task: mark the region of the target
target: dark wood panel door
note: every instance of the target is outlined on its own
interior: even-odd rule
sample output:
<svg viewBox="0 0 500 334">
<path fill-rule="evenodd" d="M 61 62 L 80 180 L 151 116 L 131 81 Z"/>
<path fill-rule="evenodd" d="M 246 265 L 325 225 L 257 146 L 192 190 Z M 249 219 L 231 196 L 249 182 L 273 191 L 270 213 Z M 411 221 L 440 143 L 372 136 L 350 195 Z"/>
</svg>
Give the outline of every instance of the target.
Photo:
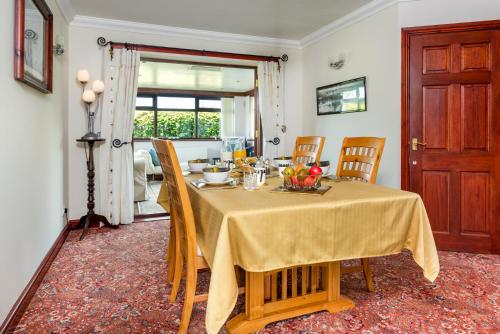
<svg viewBox="0 0 500 334">
<path fill-rule="evenodd" d="M 425 204 L 438 248 L 444 250 L 500 253 L 499 225 L 500 221 L 500 29 L 485 30 L 417 34 L 409 36 L 408 118 L 409 168 L 409 190 L 420 193 Z"/>
</svg>

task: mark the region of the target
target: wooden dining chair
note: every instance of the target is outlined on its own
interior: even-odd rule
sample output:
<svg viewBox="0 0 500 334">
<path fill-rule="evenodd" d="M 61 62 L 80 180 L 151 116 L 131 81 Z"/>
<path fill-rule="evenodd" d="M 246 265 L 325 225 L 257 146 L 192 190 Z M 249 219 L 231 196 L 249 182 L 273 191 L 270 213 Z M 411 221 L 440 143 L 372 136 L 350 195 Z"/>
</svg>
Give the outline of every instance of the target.
<svg viewBox="0 0 500 334">
<path fill-rule="evenodd" d="M 317 136 L 304 136 L 302 137 L 297 137 L 294 149 L 292 161 L 296 164 L 306 164 L 314 162 L 319 162 L 325 141 L 325 137 Z"/>
<path fill-rule="evenodd" d="M 193 212 L 187 189 L 174 146 L 170 140 L 153 139 L 152 142 L 159 158 L 169 196 L 171 228 L 167 256 L 167 260 L 169 267 L 167 275 L 168 282 L 172 285 L 170 297 L 171 304 L 176 301 L 182 277 L 186 276 L 186 283 L 183 310 L 179 329 L 179 333 L 187 333 L 194 302 L 202 302 L 208 300 L 208 294 L 202 294 L 196 295 L 197 272 L 210 269 L 196 242 L 196 231 Z M 244 294 L 244 275 L 240 267 L 235 266 L 235 271 L 240 287 L 237 293 Z"/>
<path fill-rule="evenodd" d="M 349 178 L 373 184 L 376 183 L 379 165 L 385 144 L 385 138 L 367 137 L 346 137 L 343 141 L 337 168 L 337 177 L 344 178 Z M 363 271 L 368 291 L 374 291 L 371 272 L 369 264 L 369 258 L 362 258 L 361 265 L 345 267 L 343 265 L 340 272 L 343 274 Z"/>
<path fill-rule="evenodd" d="M 194 302 L 206 301 L 209 295 L 205 294 L 196 295 L 197 274 L 199 270 L 208 268 L 206 261 L 198 250 L 196 239 L 196 232 L 193 213 L 190 200 L 177 156 L 175 150 L 171 141 L 165 140 L 153 139 L 153 145 L 158 155 L 169 195 L 171 212 L 170 211 L 173 234 L 169 243 L 170 248 L 167 255 L 167 259 L 170 267 L 168 277 L 172 284 L 170 299 L 171 302 L 175 301 L 180 285 L 182 277 L 185 273 L 186 279 L 186 284 L 183 308 L 179 330 L 179 333 L 187 333 Z"/>
</svg>

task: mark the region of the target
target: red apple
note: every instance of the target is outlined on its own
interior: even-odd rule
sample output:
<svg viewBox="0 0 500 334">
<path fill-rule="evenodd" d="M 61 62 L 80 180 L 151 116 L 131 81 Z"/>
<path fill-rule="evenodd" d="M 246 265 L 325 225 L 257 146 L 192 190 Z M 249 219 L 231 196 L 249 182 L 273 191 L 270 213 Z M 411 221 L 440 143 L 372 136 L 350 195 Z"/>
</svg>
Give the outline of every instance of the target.
<svg viewBox="0 0 500 334">
<path fill-rule="evenodd" d="M 299 181 L 297 176 L 292 176 L 291 179 L 292 185 L 298 185 Z"/>
<path fill-rule="evenodd" d="M 313 165 L 315 166 L 310 167 L 309 171 L 309 175 L 315 176 L 320 175 L 322 174 L 322 170 L 319 166 Z"/>
<path fill-rule="evenodd" d="M 311 175 L 306 178 L 305 177 L 304 183 L 304 187 L 310 187 L 314 186 L 314 185 L 316 182 L 316 177 L 312 175 Z"/>
</svg>

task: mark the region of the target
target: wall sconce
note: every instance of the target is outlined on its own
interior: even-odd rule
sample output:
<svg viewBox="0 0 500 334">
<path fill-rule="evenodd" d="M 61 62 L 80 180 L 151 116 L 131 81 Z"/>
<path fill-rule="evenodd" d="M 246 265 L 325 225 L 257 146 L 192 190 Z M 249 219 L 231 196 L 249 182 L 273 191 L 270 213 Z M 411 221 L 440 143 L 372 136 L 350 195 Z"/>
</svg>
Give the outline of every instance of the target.
<svg viewBox="0 0 500 334">
<path fill-rule="evenodd" d="M 63 55 L 65 51 L 64 47 L 64 43 L 63 38 L 59 35 L 57 35 L 55 40 L 55 44 L 53 47 L 53 51 L 54 55 L 59 56 Z"/>
<path fill-rule="evenodd" d="M 343 68 L 346 62 L 346 54 L 344 53 L 342 53 L 338 55 L 340 56 L 328 58 L 330 59 L 328 61 L 329 68 L 333 69 L 334 70 L 339 70 Z"/>
</svg>

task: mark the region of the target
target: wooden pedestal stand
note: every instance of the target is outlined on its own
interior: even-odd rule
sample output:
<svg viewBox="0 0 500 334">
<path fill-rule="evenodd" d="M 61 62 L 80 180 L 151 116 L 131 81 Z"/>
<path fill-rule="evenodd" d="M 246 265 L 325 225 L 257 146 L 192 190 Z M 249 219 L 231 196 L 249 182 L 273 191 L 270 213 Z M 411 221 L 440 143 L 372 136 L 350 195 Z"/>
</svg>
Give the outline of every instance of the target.
<svg viewBox="0 0 500 334">
<path fill-rule="evenodd" d="M 83 137 L 75 141 L 80 142 L 88 144 L 89 152 L 88 150 L 87 169 L 88 184 L 87 187 L 88 194 L 87 205 L 87 214 L 81 217 L 78 225 L 75 229 L 83 228 L 80 240 L 84 238 L 90 225 L 99 225 L 99 223 L 103 223 L 106 226 L 113 228 L 117 228 L 119 226 L 110 224 L 106 217 L 99 215 L 94 212 L 95 204 L 95 199 L 94 195 L 95 185 L 94 181 L 95 175 L 95 170 L 93 152 L 93 147 L 96 142 L 103 142 L 106 140 L 102 138 L 87 138 Z"/>
</svg>

